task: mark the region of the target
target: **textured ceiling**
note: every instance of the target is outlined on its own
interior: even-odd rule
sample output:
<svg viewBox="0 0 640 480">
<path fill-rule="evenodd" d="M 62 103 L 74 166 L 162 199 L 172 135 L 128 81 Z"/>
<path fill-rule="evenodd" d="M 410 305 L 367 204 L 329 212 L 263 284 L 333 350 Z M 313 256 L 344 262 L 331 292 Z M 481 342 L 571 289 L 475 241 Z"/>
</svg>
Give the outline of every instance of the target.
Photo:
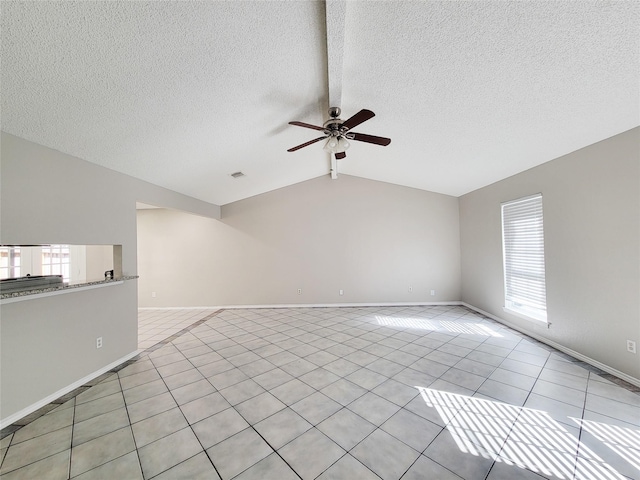
<svg viewBox="0 0 640 480">
<path fill-rule="evenodd" d="M 317 131 L 286 125 L 292 119 L 319 125 L 326 119 L 329 97 L 342 100 L 343 120 L 364 107 L 378 114 L 354 131 L 393 138 L 388 148 L 353 141 L 346 159 L 338 161 L 339 172 L 457 196 L 639 125 L 640 2 L 399 2 L 329 2 L 229 2 L 207 1 L 154 2 L 106 1 L 23 2 L 1 1 L 2 53 L 2 130 L 133 176 L 219 205 L 329 173 L 330 161 L 320 142 L 291 154 L 286 149 L 317 137 Z M 233 180 L 230 173 L 243 171 L 246 176 Z"/>
</svg>

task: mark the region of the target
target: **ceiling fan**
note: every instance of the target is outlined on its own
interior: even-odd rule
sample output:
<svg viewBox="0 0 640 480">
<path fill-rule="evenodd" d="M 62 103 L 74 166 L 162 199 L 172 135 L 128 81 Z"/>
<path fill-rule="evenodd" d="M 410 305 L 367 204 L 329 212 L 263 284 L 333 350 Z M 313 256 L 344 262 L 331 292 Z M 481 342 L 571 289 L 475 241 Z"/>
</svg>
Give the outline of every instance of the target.
<svg viewBox="0 0 640 480">
<path fill-rule="evenodd" d="M 334 154 L 336 159 L 344 159 L 346 156 L 345 150 L 350 146 L 348 140 L 354 140 L 384 146 L 390 145 L 391 139 L 387 138 L 353 132 L 349 130 L 376 116 L 372 111 L 364 109 L 360 111 L 345 121 L 340 120 L 341 109 L 337 107 L 331 107 L 329 110 L 329 119 L 324 123 L 322 127 L 296 121 L 289 122 L 288 124 L 322 131 L 324 135 L 287 150 L 289 152 L 293 152 L 327 138 L 327 142 L 324 149 Z"/>
</svg>

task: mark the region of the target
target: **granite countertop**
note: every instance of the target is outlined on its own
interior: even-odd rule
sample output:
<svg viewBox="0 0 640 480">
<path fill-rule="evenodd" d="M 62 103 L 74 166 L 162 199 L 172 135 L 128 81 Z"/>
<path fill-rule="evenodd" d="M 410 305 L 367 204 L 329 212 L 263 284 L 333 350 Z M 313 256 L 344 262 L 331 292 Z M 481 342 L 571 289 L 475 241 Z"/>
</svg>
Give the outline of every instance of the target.
<svg viewBox="0 0 640 480">
<path fill-rule="evenodd" d="M 40 288 L 29 290 L 6 293 L 0 293 L 0 300 L 27 296 L 51 292 L 65 291 L 83 287 L 103 285 L 113 283 L 140 278 L 137 276 L 123 276 L 118 278 L 101 280 L 61 286 L 62 287 L 54 287 Z"/>
</svg>

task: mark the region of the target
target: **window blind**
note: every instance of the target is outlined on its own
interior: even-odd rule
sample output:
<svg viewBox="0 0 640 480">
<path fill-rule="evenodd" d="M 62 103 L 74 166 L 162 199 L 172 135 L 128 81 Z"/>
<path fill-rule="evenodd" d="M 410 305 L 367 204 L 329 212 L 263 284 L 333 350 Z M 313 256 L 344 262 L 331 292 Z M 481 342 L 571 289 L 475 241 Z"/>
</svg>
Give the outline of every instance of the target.
<svg viewBox="0 0 640 480">
<path fill-rule="evenodd" d="M 538 320 L 546 321 L 546 298 L 542 194 L 532 196 L 508 202 L 502 204 L 504 271 L 505 289 L 505 307 Z"/>
</svg>

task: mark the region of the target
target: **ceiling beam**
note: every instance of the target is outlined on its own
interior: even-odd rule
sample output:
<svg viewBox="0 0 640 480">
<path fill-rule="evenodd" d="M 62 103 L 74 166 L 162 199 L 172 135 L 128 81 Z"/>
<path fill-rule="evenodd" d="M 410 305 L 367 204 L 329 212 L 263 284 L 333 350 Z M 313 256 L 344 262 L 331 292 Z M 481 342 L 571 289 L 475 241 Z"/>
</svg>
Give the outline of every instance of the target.
<svg viewBox="0 0 640 480">
<path fill-rule="evenodd" d="M 346 0 L 326 0 L 326 20 L 327 42 L 327 57 L 329 97 L 329 107 L 341 107 L 343 65 L 344 43 L 346 8 Z"/>
</svg>

